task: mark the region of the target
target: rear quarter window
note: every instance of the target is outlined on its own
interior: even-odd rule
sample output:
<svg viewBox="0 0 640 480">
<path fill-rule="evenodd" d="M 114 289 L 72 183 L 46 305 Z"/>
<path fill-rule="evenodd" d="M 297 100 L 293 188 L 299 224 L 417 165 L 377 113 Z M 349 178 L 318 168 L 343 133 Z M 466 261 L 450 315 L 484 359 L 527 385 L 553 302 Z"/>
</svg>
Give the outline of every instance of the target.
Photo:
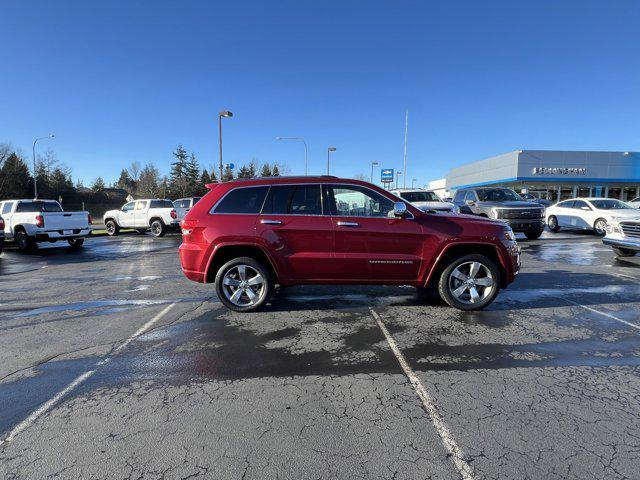
<svg viewBox="0 0 640 480">
<path fill-rule="evenodd" d="M 237 188 L 227 193 L 223 198 L 213 209 L 211 213 L 218 214 L 259 214 L 263 203 L 269 189 L 269 186 L 260 186 L 258 187 L 253 187 Z"/>
<path fill-rule="evenodd" d="M 174 208 L 174 203 L 169 200 L 152 200 L 150 206 L 150 208 Z"/>
</svg>

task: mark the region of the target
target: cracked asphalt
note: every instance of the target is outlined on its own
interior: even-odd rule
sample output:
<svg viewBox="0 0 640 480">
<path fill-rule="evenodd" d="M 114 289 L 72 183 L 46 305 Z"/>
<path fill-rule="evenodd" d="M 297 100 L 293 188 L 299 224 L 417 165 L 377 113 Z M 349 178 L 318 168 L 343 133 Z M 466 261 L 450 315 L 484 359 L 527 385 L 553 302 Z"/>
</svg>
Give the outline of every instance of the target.
<svg viewBox="0 0 640 480">
<path fill-rule="evenodd" d="M 536 242 L 521 241 L 523 268 L 519 278 L 484 312 L 462 313 L 420 297 L 409 287 L 293 287 L 280 292 L 265 311 L 251 314 L 233 314 L 220 306 L 211 287 L 189 282 L 180 274 L 176 235 L 158 239 L 138 235 L 88 239 L 82 252 L 49 245 L 27 256 L 8 249 L 0 258 L 0 479 L 115 479 L 272 479 L 456 479 L 462 476 L 443 442 L 443 427 L 431 417 L 373 317 L 377 312 L 438 414 L 476 479 L 597 479 L 640 478 L 640 258 L 617 260 L 596 236 L 563 234 Z"/>
</svg>

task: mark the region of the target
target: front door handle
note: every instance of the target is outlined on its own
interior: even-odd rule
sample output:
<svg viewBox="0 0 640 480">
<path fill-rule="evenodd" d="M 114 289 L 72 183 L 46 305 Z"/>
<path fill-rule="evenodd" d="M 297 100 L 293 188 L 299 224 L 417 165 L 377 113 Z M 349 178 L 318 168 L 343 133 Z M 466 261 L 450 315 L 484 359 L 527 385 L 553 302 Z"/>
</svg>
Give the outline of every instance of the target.
<svg viewBox="0 0 640 480">
<path fill-rule="evenodd" d="M 276 220 L 267 219 L 263 219 L 259 222 L 262 224 L 271 225 L 281 225 L 282 223 L 282 221 Z"/>
<path fill-rule="evenodd" d="M 339 221 L 337 223 L 338 226 L 353 227 L 358 227 L 359 225 L 359 224 L 355 222 L 351 222 Z"/>
</svg>

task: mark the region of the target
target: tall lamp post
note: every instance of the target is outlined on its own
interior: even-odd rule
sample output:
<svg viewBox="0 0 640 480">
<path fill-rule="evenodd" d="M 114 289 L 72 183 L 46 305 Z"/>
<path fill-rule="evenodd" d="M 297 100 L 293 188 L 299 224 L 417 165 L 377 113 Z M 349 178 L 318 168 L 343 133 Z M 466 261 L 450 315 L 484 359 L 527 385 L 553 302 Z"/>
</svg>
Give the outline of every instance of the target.
<svg viewBox="0 0 640 480">
<path fill-rule="evenodd" d="M 37 199 L 38 195 L 37 190 L 37 181 L 36 176 L 37 178 L 36 169 L 36 151 L 35 153 L 36 143 L 40 140 L 54 138 L 56 136 L 52 133 L 45 137 L 40 137 L 35 139 L 33 143 L 33 168 L 34 190 L 34 199 Z"/>
<path fill-rule="evenodd" d="M 308 174 L 308 147 L 306 142 L 304 138 L 302 137 L 283 137 L 279 136 L 275 138 L 277 139 L 275 140 L 297 140 L 302 142 L 304 146 L 305 153 L 304 162 L 305 167 L 304 170 L 304 175 L 307 176 Z"/>
<path fill-rule="evenodd" d="M 403 174 L 403 172 L 401 171 L 397 171 L 396 174 L 396 189 L 398 189 L 399 181 L 399 176 Z"/>
<path fill-rule="evenodd" d="M 414 188 L 414 184 L 417 179 L 415 178 L 412 179 L 411 187 L 412 189 Z"/>
<path fill-rule="evenodd" d="M 372 162 L 371 164 L 371 168 L 370 183 L 373 183 L 373 173 L 374 167 L 379 165 L 378 162 Z"/>
<path fill-rule="evenodd" d="M 233 116 L 232 112 L 228 111 L 222 111 L 218 114 L 219 126 L 219 182 L 222 182 L 223 172 L 223 165 L 222 144 L 222 117 L 229 118 Z"/>
<path fill-rule="evenodd" d="M 330 173 L 330 153 L 336 151 L 336 148 L 334 147 L 328 147 L 327 152 L 327 175 L 331 174 Z"/>
</svg>

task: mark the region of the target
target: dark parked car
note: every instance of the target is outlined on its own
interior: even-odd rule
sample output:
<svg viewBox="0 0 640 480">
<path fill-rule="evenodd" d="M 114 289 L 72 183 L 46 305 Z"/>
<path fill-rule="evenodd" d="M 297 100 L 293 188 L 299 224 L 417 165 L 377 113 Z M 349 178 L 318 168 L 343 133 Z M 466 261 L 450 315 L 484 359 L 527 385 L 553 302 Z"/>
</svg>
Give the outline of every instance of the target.
<svg viewBox="0 0 640 480">
<path fill-rule="evenodd" d="M 379 284 L 412 285 L 418 288 L 436 290 L 449 305 L 464 310 L 479 310 L 492 302 L 500 289 L 512 283 L 519 268 L 519 250 L 512 229 L 500 222 L 466 216 L 426 213 L 380 188 L 366 182 L 321 176 L 317 177 L 280 177 L 255 179 L 210 185 L 211 191 L 190 210 L 181 224 L 183 241 L 179 249 L 182 268 L 185 275 L 195 282 L 214 283 L 220 301 L 233 311 L 251 311 L 263 306 L 268 300 L 276 284 L 284 286 L 299 284 Z"/>
<path fill-rule="evenodd" d="M 471 188 L 457 190 L 453 202 L 461 213 L 481 216 L 502 221 L 510 226 L 516 232 L 523 232 L 528 239 L 536 239 L 540 237 L 544 229 L 544 218 L 545 208 L 540 204 L 524 200 L 512 189 L 499 187 L 487 187 L 483 188 Z"/>
</svg>

